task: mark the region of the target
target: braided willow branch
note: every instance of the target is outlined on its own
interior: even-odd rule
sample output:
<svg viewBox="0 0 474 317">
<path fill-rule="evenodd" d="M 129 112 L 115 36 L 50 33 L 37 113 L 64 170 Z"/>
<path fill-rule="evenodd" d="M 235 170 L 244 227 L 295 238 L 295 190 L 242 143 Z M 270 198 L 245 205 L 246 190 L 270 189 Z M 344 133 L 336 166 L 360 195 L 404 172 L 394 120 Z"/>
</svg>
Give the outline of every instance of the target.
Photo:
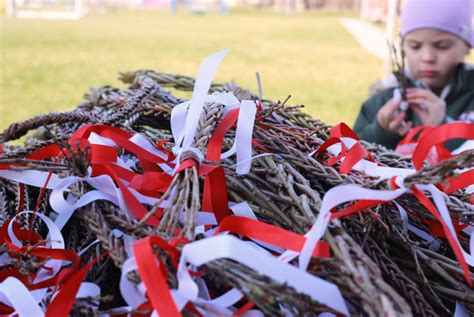
<svg viewBox="0 0 474 317">
<path fill-rule="evenodd" d="M 128 101 L 128 102 L 119 109 L 118 109 L 116 113 L 110 117 L 104 118 L 101 122 L 102 124 L 114 126 L 121 123 L 129 117 L 132 113 L 135 110 L 145 101 L 152 96 L 156 87 L 155 83 L 151 79 L 143 76 L 140 80 L 140 89 L 136 91 L 134 95 Z"/>
<path fill-rule="evenodd" d="M 409 187 L 418 184 L 441 184 L 446 180 L 456 175 L 456 171 L 460 169 L 469 169 L 474 167 L 474 151 L 466 151 L 452 158 L 443 161 L 433 166 L 426 167 L 417 173 L 406 177 L 404 181 L 405 186 Z"/>
<path fill-rule="evenodd" d="M 30 131 L 39 127 L 52 124 L 61 124 L 70 122 L 81 123 L 97 123 L 98 120 L 94 114 L 86 112 L 76 110 L 71 112 L 53 112 L 37 116 L 18 123 L 14 123 L 11 125 L 0 134 L 0 143 L 15 140 L 26 134 Z"/>
</svg>

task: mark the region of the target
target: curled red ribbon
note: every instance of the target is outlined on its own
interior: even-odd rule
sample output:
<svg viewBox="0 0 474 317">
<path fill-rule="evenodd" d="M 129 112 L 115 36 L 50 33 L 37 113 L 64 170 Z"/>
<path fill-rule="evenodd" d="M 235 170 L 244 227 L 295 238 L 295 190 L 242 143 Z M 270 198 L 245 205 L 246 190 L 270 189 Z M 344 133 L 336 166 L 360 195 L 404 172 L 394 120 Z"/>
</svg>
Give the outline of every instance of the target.
<svg viewBox="0 0 474 317">
<path fill-rule="evenodd" d="M 330 138 L 323 143 L 312 155 L 316 155 L 327 149 L 329 147 L 340 142 L 341 148 L 340 154 L 328 160 L 327 165 L 332 167 L 337 162 L 343 158 L 344 159 L 339 168 L 339 174 L 348 174 L 355 165 L 364 158 L 368 157 L 370 161 L 376 162 L 371 153 L 364 149 L 364 147 L 360 144 L 358 135 L 344 123 L 339 123 L 339 124 L 330 129 Z M 342 137 L 354 139 L 356 142 L 348 151 Z"/>
<path fill-rule="evenodd" d="M 466 139 L 474 139 L 474 124 L 466 122 L 452 122 L 454 123 L 445 124 L 437 127 L 433 129 L 428 133 L 422 136 L 419 141 L 418 144 L 413 153 L 412 160 L 416 170 L 420 170 L 423 166 L 424 160 L 432 147 L 443 143 L 451 139 L 459 138 Z"/>
</svg>

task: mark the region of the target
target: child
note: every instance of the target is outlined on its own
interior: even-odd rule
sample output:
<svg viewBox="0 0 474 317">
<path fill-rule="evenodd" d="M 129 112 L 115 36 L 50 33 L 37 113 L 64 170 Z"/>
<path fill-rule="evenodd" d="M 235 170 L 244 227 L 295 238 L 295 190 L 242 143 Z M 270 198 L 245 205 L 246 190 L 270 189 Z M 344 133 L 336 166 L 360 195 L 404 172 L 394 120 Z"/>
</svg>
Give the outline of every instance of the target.
<svg viewBox="0 0 474 317">
<path fill-rule="evenodd" d="M 406 74 L 409 79 L 409 85 L 406 96 L 410 107 L 405 111 L 400 109 L 401 99 L 393 97 L 400 94 L 396 87 L 387 90 L 374 96 L 364 103 L 354 126 L 354 130 L 362 139 L 380 144 L 393 149 L 412 127 L 421 125 L 428 126 L 435 126 L 457 120 L 474 122 L 474 67 L 464 63 L 464 59 L 469 53 L 474 44 L 474 37 L 471 17 L 472 11 L 472 0 L 407 0 L 402 15 L 401 24 L 402 46 L 405 53 L 409 69 Z"/>
</svg>

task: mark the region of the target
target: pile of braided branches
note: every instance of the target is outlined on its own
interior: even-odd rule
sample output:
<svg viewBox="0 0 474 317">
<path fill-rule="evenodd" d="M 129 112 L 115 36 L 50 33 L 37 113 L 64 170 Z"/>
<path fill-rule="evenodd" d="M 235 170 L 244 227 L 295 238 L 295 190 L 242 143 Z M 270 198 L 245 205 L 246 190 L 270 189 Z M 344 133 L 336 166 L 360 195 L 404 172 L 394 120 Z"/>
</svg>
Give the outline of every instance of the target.
<svg viewBox="0 0 474 317">
<path fill-rule="evenodd" d="M 333 221 L 322 239 L 329 244 L 331 256 L 327 258 L 312 258 L 307 271 L 338 286 L 353 315 L 382 316 L 422 316 L 453 315 L 457 303 L 462 303 L 468 312 L 474 314 L 474 290 L 467 284 L 462 270 L 445 238 L 434 237 L 430 240 L 423 239 L 407 230 L 399 211 L 393 202 L 364 209 L 354 215 Z M 372 189 L 391 189 L 390 183 L 354 170 L 347 174 L 338 173 L 339 162 L 332 166 L 325 164 L 331 155 L 325 151 L 316 157 L 308 156 L 329 138 L 330 126 L 305 114 L 300 106 L 291 106 L 284 102 L 261 100 L 255 95 L 233 83 L 211 85 L 210 93 L 230 91 L 240 100 L 255 99 L 261 103 L 252 137 L 262 146 L 254 147 L 251 172 L 238 176 L 232 167 L 237 163 L 233 157 L 222 159 L 230 202 L 248 202 L 258 220 L 299 234 L 305 234 L 313 225 L 320 209 L 322 199 L 327 191 L 337 185 L 353 184 Z M 193 91 L 194 78 L 145 70 L 121 74 L 120 80 L 129 85 L 125 90 L 108 86 L 92 88 L 84 97 L 84 102 L 71 112 L 48 113 L 11 125 L 0 134 L 0 141 L 3 145 L 0 163 L 17 163 L 16 170 L 28 169 L 53 172 L 66 176 L 84 176 L 87 172 L 87 152 L 65 141 L 84 124 L 101 124 L 116 127 L 131 133 L 139 133 L 154 143 L 158 140 L 169 141 L 163 145 L 169 149 L 173 146 L 170 118 L 173 107 L 186 100 L 172 95 L 176 90 Z M 171 202 L 163 211 L 159 226 L 148 226 L 141 220 L 132 219 L 117 206 L 107 201 L 95 201 L 77 210 L 62 231 L 68 249 L 78 252 L 97 240 L 80 258 L 83 265 L 105 251 L 110 251 L 109 256 L 97 261 L 85 279 L 101 286 L 101 297 L 74 303 L 72 314 L 88 316 L 121 312 L 115 308 L 125 305 L 119 289 L 121 269 L 128 257 L 123 239 L 112 232 L 117 229 L 136 240 L 156 234 L 169 242 L 177 232 L 189 242 L 206 238 L 201 234 L 196 234 L 196 216 L 201 207 L 203 180 L 194 166 L 175 175 L 168 189 L 161 198 Z M 198 268 L 210 291 L 216 296 L 231 288 L 238 288 L 264 315 L 277 316 L 290 314 L 314 316 L 322 312 L 336 312 L 285 284 L 281 284 L 236 261 L 220 259 Z M 45 195 L 40 195 L 41 189 L 0 178 L 0 222 L 4 223 L 15 215 L 19 209 L 32 210 L 37 205 L 37 211 L 53 219 L 55 215 Z M 405 178 L 405 184 L 438 184 L 455 175 L 459 168 L 473 168 L 474 158 L 471 152 L 457 156 Z M 193 146 L 206 155 L 206 145 L 221 117 L 222 105 L 208 102 L 204 107 Z M 407 210 L 409 225 L 430 233 L 428 223 L 436 218 L 411 194 L 404 194 L 395 201 Z M 469 196 L 461 190 L 444 197 L 452 219 L 474 225 L 474 206 L 469 203 Z M 381 165 L 400 168 L 413 168 L 411 160 L 381 146 L 360 141 Z M 31 161 L 26 158 L 33 152 L 50 144 L 56 144 L 72 154 L 56 160 Z M 39 268 L 35 258 L 25 256 L 1 268 L 20 267 L 26 276 Z M 168 285 L 174 289 L 177 285 L 176 271 L 167 254 L 156 249 L 155 256 L 168 265 Z M 71 188 L 71 193 L 78 198 L 91 189 L 86 183 Z M 223 150 L 230 148 L 236 132 L 231 129 L 224 139 Z M 458 236 L 464 249 L 469 249 L 469 236 L 461 231 Z M 127 277 L 135 284 L 140 283 L 140 275 L 131 272 Z M 22 147 L 9 142 L 28 135 Z M 26 228 L 31 222 L 26 215 L 18 221 Z M 32 227 L 40 234 L 45 230 L 39 222 Z M 193 310 L 183 309 L 183 315 L 193 315 Z M 150 314 L 151 310 L 145 309 L 134 313 Z M 152 215 L 158 206 L 147 206 Z M 22 206 L 18 206 L 20 196 L 24 197 Z M 180 219 L 182 209 L 185 217 Z"/>
</svg>

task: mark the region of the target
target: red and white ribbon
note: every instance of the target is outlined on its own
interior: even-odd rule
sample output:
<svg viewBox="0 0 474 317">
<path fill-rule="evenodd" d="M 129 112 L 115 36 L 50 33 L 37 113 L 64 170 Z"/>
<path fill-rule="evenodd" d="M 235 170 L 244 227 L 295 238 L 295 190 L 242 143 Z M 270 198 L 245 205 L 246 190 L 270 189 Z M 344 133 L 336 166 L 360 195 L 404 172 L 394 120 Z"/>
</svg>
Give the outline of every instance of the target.
<svg viewBox="0 0 474 317">
<path fill-rule="evenodd" d="M 364 188 L 354 185 L 343 185 L 331 188 L 323 198 L 320 211 L 315 223 L 309 231 L 306 242 L 299 257 L 299 265 L 301 269 L 305 270 L 308 266 L 311 255 L 317 243 L 323 236 L 326 231 L 331 219 L 331 210 L 341 204 L 353 201 L 368 201 L 389 202 L 394 200 L 403 194 L 414 191 L 415 195 L 418 191 L 429 191 L 437 210 L 430 210 L 438 221 L 442 224 L 447 238 L 466 275 L 466 280 L 470 285 L 472 282 L 464 263 L 474 266 L 474 241 L 472 235 L 470 239 L 470 253 L 465 252 L 460 243 L 449 212 L 446 205 L 445 198 L 446 195 L 433 185 L 417 185 L 411 189 L 403 187 L 403 177 L 398 177 L 396 183 L 401 188 L 392 191 L 384 190 L 373 190 Z M 426 202 L 422 202 L 426 207 Z"/>
<path fill-rule="evenodd" d="M 239 115 L 237 121 L 236 135 L 234 144 L 230 149 L 221 155 L 221 158 L 226 158 L 236 154 L 236 170 L 238 174 L 245 174 L 249 172 L 251 164 L 252 152 L 252 134 L 256 113 L 256 105 L 254 101 L 249 100 L 245 100 L 241 102 L 231 93 L 225 93 L 208 95 L 209 89 L 216 71 L 223 59 L 229 52 L 225 50 L 210 55 L 202 61 L 197 75 L 191 100 L 180 104 L 174 107 L 171 114 L 171 130 L 176 144 L 173 150 L 178 162 L 181 154 L 185 151 L 193 151 L 202 162 L 203 156 L 199 150 L 192 147 L 192 143 L 196 134 L 199 121 L 205 102 L 218 102 L 224 106 L 223 117 L 231 110 L 239 109 Z"/>
<path fill-rule="evenodd" d="M 250 246 L 246 243 L 230 235 L 223 235 L 201 240 L 185 245 L 183 249 L 177 275 L 179 286 L 175 293 L 175 299 L 180 308 L 184 307 L 188 301 L 194 301 L 198 300 L 198 287 L 187 270 L 188 263 L 195 266 L 200 266 L 209 262 L 224 258 L 233 260 L 243 264 L 255 270 L 259 273 L 267 276 L 280 283 L 290 285 L 298 291 L 307 295 L 314 299 L 314 300 L 346 315 L 349 314 L 343 298 L 337 286 L 308 273 L 297 269 L 293 266 L 280 261 L 275 257 L 265 254 Z M 213 252 L 208 252 L 208 250 L 213 250 Z"/>
</svg>

